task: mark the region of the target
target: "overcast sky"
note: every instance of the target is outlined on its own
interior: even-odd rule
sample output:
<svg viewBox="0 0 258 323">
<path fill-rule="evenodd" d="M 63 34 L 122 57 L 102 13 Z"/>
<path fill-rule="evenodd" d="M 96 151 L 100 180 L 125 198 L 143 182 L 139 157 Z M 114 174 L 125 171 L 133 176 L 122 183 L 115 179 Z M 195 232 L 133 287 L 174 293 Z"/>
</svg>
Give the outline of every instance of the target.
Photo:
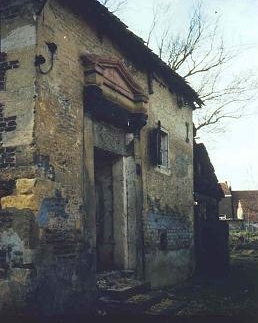
<svg viewBox="0 0 258 323">
<path fill-rule="evenodd" d="M 219 181 L 230 181 L 234 190 L 254 189 L 258 189 L 258 94 L 257 101 L 250 106 L 251 117 L 232 121 L 227 124 L 227 129 L 226 133 L 217 135 L 212 137 L 201 135 L 201 140 L 206 146 L 215 169 Z M 242 51 L 240 56 L 231 67 L 233 72 L 240 72 L 246 69 L 258 70 L 258 0 L 203 0 L 204 9 L 207 15 L 220 15 L 221 27 L 226 46 L 233 49 L 239 47 Z M 134 32 L 145 39 L 152 20 L 153 7 L 159 3 L 172 3 L 171 23 L 177 31 L 183 30 L 187 25 L 189 15 L 193 4 L 197 0 L 128 0 L 128 4 L 119 14 L 120 17 L 129 27 Z"/>
</svg>

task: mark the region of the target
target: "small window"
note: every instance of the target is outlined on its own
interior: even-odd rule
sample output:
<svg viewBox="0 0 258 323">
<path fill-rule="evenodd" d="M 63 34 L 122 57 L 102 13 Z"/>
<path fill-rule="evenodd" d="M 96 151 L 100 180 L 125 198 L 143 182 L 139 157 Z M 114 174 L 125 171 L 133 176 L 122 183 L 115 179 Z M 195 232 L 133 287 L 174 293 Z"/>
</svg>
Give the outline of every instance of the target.
<svg viewBox="0 0 258 323">
<path fill-rule="evenodd" d="M 160 156 L 158 165 L 163 167 L 168 168 L 169 165 L 168 160 L 169 162 L 168 153 L 168 133 L 167 133 L 162 130 L 160 130 Z"/>
<path fill-rule="evenodd" d="M 153 165 L 162 168 L 169 169 L 169 135 L 167 131 L 163 128 L 161 126 L 160 120 L 158 123 L 158 127 L 151 132 L 150 137 L 150 154 L 151 160 Z"/>
</svg>

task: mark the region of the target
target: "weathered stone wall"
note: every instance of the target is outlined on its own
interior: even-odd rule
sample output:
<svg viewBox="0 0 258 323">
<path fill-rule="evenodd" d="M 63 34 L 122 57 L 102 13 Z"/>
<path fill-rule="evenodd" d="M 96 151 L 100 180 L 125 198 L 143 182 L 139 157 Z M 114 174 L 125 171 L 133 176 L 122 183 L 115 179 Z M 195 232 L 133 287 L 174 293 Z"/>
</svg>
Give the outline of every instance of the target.
<svg viewBox="0 0 258 323">
<path fill-rule="evenodd" d="M 31 167 L 33 160 L 33 133 L 36 90 L 35 86 L 36 74 L 33 64 L 36 40 L 36 26 L 30 11 L 21 1 L 11 2 L 1 4 L 1 42 L 0 65 L 0 184 L 1 188 L 0 196 L 1 200 L 0 221 L 0 249 L 2 255 L 0 269 L 1 273 L 0 286 L 1 293 L 0 298 L 0 312 L 23 308 L 23 310 L 32 303 L 36 269 L 33 263 L 34 253 L 38 237 L 38 231 L 34 215 L 37 208 L 36 202 L 33 196 L 32 188 L 36 181 L 29 179 L 22 179 L 28 174 L 33 175 Z"/>
<path fill-rule="evenodd" d="M 5 177 L 8 178 L 8 173 L 17 174 L 18 168 L 31 165 L 33 160 L 33 137 L 34 115 L 36 92 L 35 84 L 36 78 L 36 74 L 34 66 L 34 58 L 36 39 L 36 26 L 31 12 L 27 6 L 23 7 L 22 1 L 16 1 L 16 5 L 10 4 L 2 7 L 1 38 L 0 69 L 0 116 L 1 120 L 0 133 L 0 167 L 2 171 L 1 178 Z M 15 170 L 12 169 L 16 166 Z"/>
<path fill-rule="evenodd" d="M 1 155 L 0 162 L 2 186 L 0 190 L 3 222 L 10 218 L 7 226 L 1 226 L 1 259 L 7 259 L 1 267 L 1 275 L 6 278 L 1 280 L 2 308 L 17 304 L 25 308 L 34 299 L 41 310 L 47 313 L 67 311 L 82 306 L 85 310 L 95 294 L 94 275 L 95 271 L 96 233 L 95 216 L 96 204 L 94 174 L 94 131 L 105 132 L 108 127 L 95 122 L 83 112 L 84 71 L 80 59 L 83 54 L 94 54 L 114 57 L 124 61 L 134 78 L 148 96 L 148 79 L 146 71 L 139 71 L 126 55 L 120 51 L 115 42 L 89 25 L 80 17 L 72 13 L 69 8 L 63 8 L 57 0 L 47 2 L 39 16 L 33 2 L 27 1 L 4 20 L 2 35 L 2 54 L 0 58 L 0 119 Z M 134 138 L 135 156 L 130 157 L 130 166 L 125 169 L 130 180 L 127 185 L 132 193 L 125 197 L 129 200 L 136 200 L 127 211 L 133 220 L 130 224 L 130 239 L 136 242 L 128 247 L 127 255 L 131 256 L 130 265 L 143 260 L 141 253 L 131 249 L 142 250 L 140 234 L 139 220 L 144 222 L 144 238 L 146 278 L 155 286 L 173 284 L 187 278 L 191 272 L 192 224 L 192 112 L 189 106 L 178 107 L 175 94 L 171 94 L 162 82 L 155 80 L 153 86 L 154 94 L 149 95 L 148 116 L 148 125 L 142 130 L 140 138 Z M 170 168 L 165 172 L 150 165 L 149 133 L 160 121 L 169 134 L 169 150 Z M 114 141 L 118 154 L 125 155 L 129 154 L 120 143 L 121 132 L 113 128 Z M 42 73 L 34 65 L 35 55 L 43 55 L 46 61 L 41 67 Z M 57 47 L 51 67 L 51 55 L 46 42 L 55 43 Z M 21 235 L 17 228 L 18 220 L 30 223 Z M 139 188 L 143 186 L 143 207 L 141 211 Z M 186 122 L 190 125 L 187 141 Z M 21 279 L 12 279 L 18 271 Z M 140 210 L 142 218 L 133 217 Z M 106 146 L 105 138 L 98 145 Z M 6 245 L 8 240 L 14 241 L 11 246 Z M 12 298 L 16 290 L 23 291 Z M 31 239 L 31 244 L 27 245 L 26 239 Z M 136 238 L 131 236 L 135 230 Z M 10 14 L 10 9 L 3 11 Z"/>
<path fill-rule="evenodd" d="M 145 234 L 145 243 L 148 247 L 146 251 L 146 270 L 147 278 L 151 280 L 153 285 L 165 285 L 177 283 L 191 275 L 193 268 L 193 257 L 192 253 L 193 245 L 193 168 L 192 164 L 193 156 L 192 152 L 193 148 L 192 137 L 192 112 L 189 106 L 179 107 L 176 100 L 176 95 L 171 94 L 166 87 L 154 80 L 154 94 L 150 95 L 150 99 L 148 124 L 144 129 L 142 135 L 144 182 L 144 190 L 145 194 L 144 198 Z M 157 128 L 157 123 L 159 119 L 162 127 L 168 132 L 169 140 L 169 168 L 166 170 L 151 165 L 149 156 L 148 139 L 149 132 L 154 128 Z M 187 132 L 186 122 L 189 126 L 189 132 Z M 165 243 L 165 247 L 161 247 L 160 243 Z"/>
<path fill-rule="evenodd" d="M 62 195 L 67 201 L 66 209 L 69 216 L 69 226 L 75 224 L 81 220 L 85 227 L 78 225 L 83 232 L 86 245 L 89 253 L 95 252 L 96 234 L 95 214 L 96 204 L 94 170 L 94 145 L 100 149 L 109 150 L 118 155 L 128 155 L 125 143 L 125 133 L 120 129 L 94 121 L 84 113 L 83 106 L 84 80 L 84 69 L 81 63 L 80 57 L 88 53 L 122 58 L 122 54 L 114 47 L 113 43 L 104 36 L 100 39 L 97 35 L 96 30 L 85 23 L 82 18 L 75 15 L 52 0 L 43 10 L 38 22 L 38 41 L 37 54 L 43 55 L 47 60 L 41 69 L 46 71 L 50 63 L 48 50 L 45 42 L 54 42 L 57 46 L 53 67 L 50 73 L 46 75 L 38 74 L 39 92 L 39 103 L 37 107 L 35 131 L 37 155 L 47 161 L 47 164 L 52 167 L 55 177 L 55 182 L 60 184 Z M 122 232 L 118 227 L 113 234 L 124 235 L 126 231 Z M 127 246 L 124 241 L 117 243 L 115 254 L 121 245 Z M 125 264 L 125 257 L 128 258 L 128 252 L 125 252 L 121 263 Z M 117 216 L 127 216 L 122 208 L 123 213 L 117 211 Z M 125 193 L 118 192 L 113 201 L 117 206 L 116 197 Z M 121 268 L 119 260 L 116 267 Z M 121 187 L 120 183 L 113 187 Z M 113 169 L 114 179 L 116 174 Z"/>
<path fill-rule="evenodd" d="M 86 310 L 90 303 L 95 297 L 95 242 L 91 235 L 87 220 L 88 216 L 85 205 L 86 186 L 83 159 L 84 124 L 83 119 L 83 74 L 78 53 L 79 47 L 71 41 L 72 33 L 69 29 L 76 28 L 76 20 L 68 21 L 72 16 L 54 2 L 48 2 L 37 19 L 37 42 L 36 55 L 43 55 L 46 61 L 41 67 L 43 74 L 37 69 L 38 98 L 35 117 L 35 160 L 38 170 L 43 178 L 51 180 L 54 184 L 54 192 L 41 201 L 38 219 L 42 233 L 42 239 L 47 247 L 51 249 L 51 253 L 54 260 L 50 260 L 46 267 L 42 269 L 42 275 L 47 275 L 50 271 L 54 286 L 50 289 L 53 293 L 53 298 L 58 300 L 55 306 L 63 312 L 68 302 L 73 310 L 82 305 L 81 310 Z M 58 46 L 53 58 L 53 66 L 50 72 L 47 72 L 51 65 L 51 56 L 46 42 L 54 43 Z"/>
<path fill-rule="evenodd" d="M 150 271 L 153 256 L 157 253 L 162 254 L 166 253 L 166 261 L 176 267 L 178 258 L 178 266 L 182 271 L 181 277 L 187 278 L 191 273 L 192 267 L 192 259 L 193 231 L 192 225 L 193 217 L 193 182 L 192 151 L 193 147 L 192 138 L 192 112 L 190 106 L 178 107 L 176 94 L 172 94 L 162 82 L 154 80 L 153 85 L 154 94 L 149 95 L 148 116 L 148 124 L 142 131 L 140 141 L 140 157 L 137 162 L 141 165 L 144 194 L 143 218 L 145 231 L 145 241 L 148 246 L 145 263 L 147 276 L 154 285 L 158 285 Z M 146 71 L 139 71 L 125 54 L 119 51 L 115 44 L 103 34 L 99 38 L 96 30 L 85 23 L 81 17 L 76 16 L 53 2 L 50 7 L 46 6 L 44 10 L 44 21 L 39 22 L 42 31 L 38 53 L 43 53 L 45 46 L 43 42 L 48 41 L 55 42 L 58 47 L 53 69 L 47 78 L 49 84 L 44 90 L 45 84 L 41 91 L 46 92 L 47 87 L 51 89 L 51 95 L 55 97 L 62 95 L 66 101 L 71 103 L 70 114 L 74 114 L 73 122 L 76 124 L 75 129 L 82 129 L 82 118 L 83 69 L 80 64 L 79 57 L 85 54 L 92 54 L 103 55 L 107 57 L 115 57 L 124 61 L 134 78 L 141 86 L 146 94 L 148 94 L 148 79 Z M 169 150 L 170 168 L 167 173 L 154 168 L 150 163 L 149 140 L 149 132 L 157 125 L 158 119 L 169 134 Z M 51 148 L 55 147 L 54 168 L 57 175 L 59 161 L 62 154 L 69 160 L 69 154 L 76 156 L 82 143 L 82 137 L 70 134 L 65 141 L 55 133 L 59 130 L 53 126 L 52 132 L 56 134 L 55 139 L 41 135 L 38 141 L 42 143 L 41 150 L 46 150 L 47 144 L 52 141 Z M 156 237 L 160 235 L 160 231 L 165 222 L 167 238 L 169 242 L 166 250 L 160 251 L 156 243 L 151 243 L 153 235 Z M 172 270 L 164 275 L 163 284 L 177 283 L 178 272 Z M 147 200 L 154 200 L 159 199 L 160 207 L 156 212 L 157 218 L 153 221 L 152 215 L 153 211 Z M 78 161 L 76 157 L 70 161 L 69 167 L 71 174 L 76 173 L 80 174 L 80 170 L 73 164 Z M 87 173 L 93 178 L 93 166 L 86 162 Z M 157 271 L 162 275 L 163 260 L 161 258 Z M 92 144 L 92 139 L 85 137 L 88 147 Z M 174 257 L 176 249 L 179 256 L 182 252 L 182 258 Z M 55 143 L 61 140 L 60 149 Z M 186 122 L 190 126 L 187 134 Z M 48 150 L 44 155 L 51 155 Z M 42 76 L 42 84 L 46 78 Z M 87 126 L 92 122 L 88 119 Z M 182 269 L 182 262 L 186 263 Z M 50 106 L 57 107 L 56 103 Z M 171 262 L 168 257 L 174 258 Z M 73 144 L 77 142 L 78 148 Z M 159 263 L 158 257 L 155 263 Z M 111 139 L 114 145 L 115 140 Z M 55 26 L 55 30 L 50 26 Z"/>
<path fill-rule="evenodd" d="M 71 102 L 66 99 L 65 92 L 52 89 L 47 76 L 43 79 L 34 65 L 37 44 L 41 45 L 46 39 L 40 43 L 40 22 L 44 20 L 43 13 L 37 18 L 40 2 L 28 1 L 13 1 L 2 8 L 0 72 L 0 136 L 1 208 L 0 212 L 1 222 L 0 230 L 1 274 L 1 283 L 0 312 L 28 311 L 33 315 L 33 310 L 47 314 L 78 309 L 84 311 L 95 295 L 94 270 L 95 264 L 94 253 L 87 247 L 84 238 L 82 213 L 83 209 L 81 181 L 82 162 L 81 157 L 82 148 L 76 140 L 82 136 L 80 118 L 72 108 Z M 42 53 L 45 57 L 47 66 L 49 53 L 44 42 Z M 80 96 L 80 113 L 82 100 Z"/>
</svg>

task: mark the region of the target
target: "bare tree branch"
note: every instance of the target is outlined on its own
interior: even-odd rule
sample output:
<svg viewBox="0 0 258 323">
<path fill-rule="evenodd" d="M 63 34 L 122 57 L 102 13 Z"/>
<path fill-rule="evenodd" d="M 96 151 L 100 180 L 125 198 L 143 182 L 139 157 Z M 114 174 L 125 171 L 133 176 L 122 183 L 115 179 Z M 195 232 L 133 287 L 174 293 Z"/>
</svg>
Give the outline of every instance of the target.
<svg viewBox="0 0 258 323">
<path fill-rule="evenodd" d="M 156 46 L 159 57 L 166 61 L 171 68 L 193 84 L 202 100 L 205 104 L 204 108 L 195 112 L 195 119 L 197 131 L 206 127 L 210 129 L 214 125 L 219 124 L 225 119 L 236 119 L 245 115 L 249 105 L 257 96 L 257 79 L 250 71 L 241 75 L 232 75 L 231 80 L 225 71 L 228 66 L 241 52 L 238 47 L 233 51 L 227 49 L 219 32 L 220 16 L 215 19 L 207 19 L 202 12 L 202 4 L 201 2 L 194 8 L 185 37 L 182 35 L 175 35 L 173 26 L 165 27 L 164 20 L 169 20 L 166 14 L 168 11 L 162 13 L 162 22 L 156 10 L 146 44 L 150 44 L 152 35 L 156 35 Z"/>
<path fill-rule="evenodd" d="M 217 14 L 214 18 L 210 18 L 203 14 L 202 5 L 201 0 L 193 10 L 185 34 L 179 34 L 175 32 L 174 26 L 171 22 L 171 13 L 173 8 L 170 2 L 157 2 L 153 10 L 153 16 L 146 39 L 146 44 L 149 48 L 155 44 L 156 51 L 159 57 L 165 61 L 172 69 L 178 73 L 194 87 L 202 100 L 205 104 L 205 108 L 195 110 L 194 115 L 194 119 L 197 130 L 222 131 L 223 120 L 236 119 L 245 116 L 248 112 L 249 105 L 257 96 L 257 83 L 256 76 L 250 72 L 246 72 L 239 75 L 233 75 L 229 77 L 229 66 L 242 52 L 236 46 L 233 51 L 225 46 L 223 38 L 220 31 L 220 18 Z M 123 8 L 128 1 L 126 0 L 98 0 L 112 12 L 116 12 Z"/>
<path fill-rule="evenodd" d="M 158 18 L 158 13 L 155 9 L 153 12 L 153 18 L 149 32 L 147 37 L 146 46 L 149 47 L 149 45 L 151 38 L 153 32 L 157 24 Z"/>
<path fill-rule="evenodd" d="M 126 5 L 127 1 L 128 0 L 98 0 L 100 3 L 108 8 L 110 12 L 115 13 L 119 11 Z"/>
</svg>

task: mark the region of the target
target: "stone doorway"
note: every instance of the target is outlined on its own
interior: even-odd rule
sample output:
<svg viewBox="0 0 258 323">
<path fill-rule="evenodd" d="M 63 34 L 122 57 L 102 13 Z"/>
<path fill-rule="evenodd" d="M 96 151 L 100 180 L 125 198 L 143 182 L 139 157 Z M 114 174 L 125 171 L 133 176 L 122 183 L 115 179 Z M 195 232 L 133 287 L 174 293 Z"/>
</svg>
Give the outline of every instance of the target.
<svg viewBox="0 0 258 323">
<path fill-rule="evenodd" d="M 104 150 L 98 148 L 94 148 L 94 171 L 95 183 L 96 205 L 96 241 L 97 271 L 100 272 L 112 270 L 135 269 L 136 265 L 136 239 L 135 235 L 136 225 L 136 207 L 135 200 L 136 196 L 134 184 L 134 174 L 135 164 L 132 157 L 126 157 Z"/>
<path fill-rule="evenodd" d="M 94 169 L 95 183 L 96 205 L 96 240 L 97 262 L 97 271 L 104 271 L 114 269 L 114 230 L 113 211 L 114 207 L 113 202 L 113 174 L 112 170 L 113 164 L 118 158 L 117 156 L 100 149 L 94 149 Z"/>
</svg>

